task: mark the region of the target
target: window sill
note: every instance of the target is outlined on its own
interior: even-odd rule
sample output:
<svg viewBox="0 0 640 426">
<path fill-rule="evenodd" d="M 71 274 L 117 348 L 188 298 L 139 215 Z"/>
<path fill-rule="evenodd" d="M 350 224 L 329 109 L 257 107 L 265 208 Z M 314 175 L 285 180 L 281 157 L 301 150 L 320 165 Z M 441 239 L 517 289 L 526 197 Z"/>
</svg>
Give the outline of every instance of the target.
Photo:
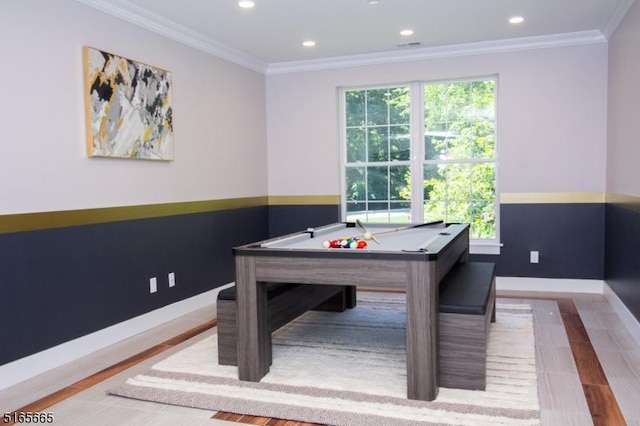
<svg viewBox="0 0 640 426">
<path fill-rule="evenodd" d="M 471 241 L 469 250 L 470 254 L 496 255 L 500 255 L 501 251 L 502 243 L 492 242 L 487 242 Z"/>
</svg>

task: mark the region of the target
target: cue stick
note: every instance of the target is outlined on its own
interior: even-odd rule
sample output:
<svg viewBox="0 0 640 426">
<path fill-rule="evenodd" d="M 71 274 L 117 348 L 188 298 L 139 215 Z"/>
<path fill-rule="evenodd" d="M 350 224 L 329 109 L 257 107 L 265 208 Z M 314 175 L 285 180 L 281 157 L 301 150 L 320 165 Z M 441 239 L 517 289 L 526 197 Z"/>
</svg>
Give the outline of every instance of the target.
<svg viewBox="0 0 640 426">
<path fill-rule="evenodd" d="M 375 236 L 371 233 L 368 230 L 360 220 L 361 219 L 356 219 L 356 223 L 365 233 L 369 233 L 371 235 L 371 239 L 377 243 L 380 244 L 379 240 L 377 240 Z"/>
<path fill-rule="evenodd" d="M 372 238 L 375 242 L 379 243 L 379 241 L 375 238 L 376 236 L 406 230 L 416 228 L 433 225 L 443 223 L 443 220 L 428 222 L 424 223 L 415 225 L 408 225 L 388 230 L 375 233 L 371 233 L 367 229 L 358 218 L 356 220 L 357 225 L 361 227 L 365 232 L 369 232 L 371 234 Z"/>
<path fill-rule="evenodd" d="M 438 224 L 443 222 L 441 219 L 440 221 L 436 221 L 430 222 L 414 225 L 408 225 L 388 230 L 379 232 L 371 235 L 379 235 L 401 231 L 426 226 Z"/>
</svg>

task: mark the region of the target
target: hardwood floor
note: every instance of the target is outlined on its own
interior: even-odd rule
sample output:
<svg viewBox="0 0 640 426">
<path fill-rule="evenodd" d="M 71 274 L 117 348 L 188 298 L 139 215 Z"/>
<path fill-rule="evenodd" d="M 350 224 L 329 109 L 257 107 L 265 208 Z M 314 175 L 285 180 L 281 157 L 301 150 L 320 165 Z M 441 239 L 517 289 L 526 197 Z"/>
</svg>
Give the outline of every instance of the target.
<svg viewBox="0 0 640 426">
<path fill-rule="evenodd" d="M 588 335 L 573 301 L 567 298 L 537 298 L 541 300 L 554 300 L 558 305 L 578 372 L 592 420 L 594 425 L 625 425 L 626 423 L 598 359 L 597 355 L 589 339 Z M 272 423 L 264 423 L 262 418 L 220 412 L 215 414 L 214 418 L 247 424 L 290 425 L 285 420 L 269 419 Z M 306 423 L 292 423 L 297 426 L 307 425 Z"/>
<path fill-rule="evenodd" d="M 622 425 L 626 423 L 604 372 L 574 303 L 569 299 L 556 299 L 558 305 L 571 349 L 581 381 L 587 403 L 594 425 Z M 572 331 L 568 332 L 571 327 Z"/>
<path fill-rule="evenodd" d="M 23 413 L 44 412 L 54 405 L 65 400 L 98 384 L 105 380 L 125 371 L 145 360 L 162 353 L 178 345 L 199 334 L 216 326 L 216 320 L 211 320 L 184 332 L 166 341 L 134 355 L 57 391 L 17 409 L 13 412 Z M 2 423 L 10 425 L 15 423 L 6 421 Z"/>
<path fill-rule="evenodd" d="M 559 297 L 543 297 L 539 295 L 510 293 L 498 297 L 526 297 L 534 307 L 534 324 L 537 338 L 536 347 L 540 350 L 539 371 L 540 401 L 543 425 L 569 424 L 620 425 L 640 425 L 640 410 L 637 406 L 640 399 L 640 366 L 634 364 L 640 359 L 640 345 L 615 323 L 612 329 L 600 328 L 599 317 L 611 318 L 611 307 L 602 295 L 571 295 Z M 169 327 L 149 333 L 156 343 L 151 344 L 78 380 L 70 381 L 68 373 L 63 381 L 53 373 L 47 377 L 36 378 L 0 392 L 0 414 L 7 411 L 24 412 L 51 412 L 56 414 L 55 424 L 136 424 L 139 418 L 152 419 L 154 424 L 194 424 L 203 425 L 236 423 L 278 426 L 310 426 L 310 424 L 282 419 L 271 419 L 234 414 L 165 406 L 137 401 L 122 403 L 105 394 L 105 387 L 132 374 L 136 368 L 153 365 L 159 357 L 179 349 L 193 340 L 215 332 L 215 307 L 203 310 L 190 319 L 183 321 L 179 332 L 173 331 L 174 338 L 159 341 L 158 336 L 174 330 Z M 573 380 L 571 370 L 577 370 L 576 380 L 582 388 L 583 396 L 573 394 L 567 384 Z M 122 348 L 134 349 L 144 343 L 123 342 Z M 21 400 L 27 399 L 30 391 L 32 395 L 44 394 L 21 404 Z M 96 421 L 108 418 L 116 419 L 113 423 Z M 116 347 L 111 350 L 122 354 L 123 349 Z M 597 338 L 594 346 L 590 335 Z M 616 347 L 609 347 L 617 341 Z"/>
</svg>

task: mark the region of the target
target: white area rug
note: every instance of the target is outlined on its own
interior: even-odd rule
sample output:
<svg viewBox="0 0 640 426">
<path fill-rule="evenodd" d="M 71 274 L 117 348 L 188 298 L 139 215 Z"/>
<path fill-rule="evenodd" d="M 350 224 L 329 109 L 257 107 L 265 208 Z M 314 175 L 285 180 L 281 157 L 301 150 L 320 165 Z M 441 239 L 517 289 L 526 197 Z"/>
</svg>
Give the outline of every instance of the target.
<svg viewBox="0 0 640 426">
<path fill-rule="evenodd" d="M 440 388 L 437 400 L 430 402 L 406 400 L 405 310 L 404 294 L 364 293 L 358 295 L 358 307 L 343 313 L 309 312 L 273 334 L 273 364 L 269 373 L 258 383 L 237 381 L 237 367 L 217 365 L 217 335 L 208 337 L 156 364 L 147 372 L 128 379 L 122 386 L 109 392 L 115 395 L 170 404 L 259 416 L 278 418 L 333 425 L 540 425 L 537 391 L 533 323 L 530 305 L 497 303 L 497 322 L 492 324 L 488 346 L 487 391 L 474 391 Z"/>
</svg>

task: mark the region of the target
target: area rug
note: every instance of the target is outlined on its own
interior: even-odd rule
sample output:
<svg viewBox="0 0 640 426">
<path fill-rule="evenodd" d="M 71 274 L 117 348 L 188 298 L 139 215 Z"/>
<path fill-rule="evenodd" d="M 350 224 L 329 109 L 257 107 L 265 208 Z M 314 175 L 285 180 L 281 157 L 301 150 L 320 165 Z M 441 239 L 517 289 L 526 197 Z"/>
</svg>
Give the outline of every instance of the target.
<svg viewBox="0 0 640 426">
<path fill-rule="evenodd" d="M 273 334 L 273 363 L 269 373 L 258 383 L 237 381 L 237 367 L 217 365 L 217 335 L 210 336 L 162 360 L 144 373 L 130 378 L 110 394 L 162 403 L 265 417 L 277 418 L 332 425 L 354 426 L 369 425 L 540 425 L 537 391 L 533 323 L 530 305 L 500 301 L 497 305 L 497 321 L 491 324 L 488 352 L 486 392 L 441 388 L 435 401 L 427 402 L 406 399 L 405 303 L 403 294 L 363 293 L 358 295 L 357 307 L 343 313 L 308 312 Z"/>
</svg>

